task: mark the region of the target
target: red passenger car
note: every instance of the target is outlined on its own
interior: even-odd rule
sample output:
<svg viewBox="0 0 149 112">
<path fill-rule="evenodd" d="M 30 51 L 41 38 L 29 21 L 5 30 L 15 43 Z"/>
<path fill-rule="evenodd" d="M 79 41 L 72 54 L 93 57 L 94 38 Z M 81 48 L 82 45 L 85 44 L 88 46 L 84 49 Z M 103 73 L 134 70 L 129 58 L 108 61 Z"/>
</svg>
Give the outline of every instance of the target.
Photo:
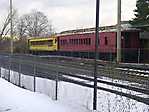
<svg viewBox="0 0 149 112">
<path fill-rule="evenodd" d="M 74 34 L 62 35 L 58 36 L 59 40 L 59 51 L 79 51 L 86 52 L 84 51 L 89 52 L 94 52 L 95 48 L 95 33 L 83 33 L 81 34 Z M 116 33 L 114 32 L 101 32 L 100 34 L 98 51 L 101 52 L 105 53 L 112 52 L 114 53 L 115 52 L 116 42 Z"/>
<path fill-rule="evenodd" d="M 59 48 L 59 52 L 68 54 L 70 52 L 74 52 L 75 54 L 80 53 L 89 53 L 93 56 L 94 55 L 95 47 L 95 32 L 79 32 L 75 33 L 68 33 L 60 35 L 58 37 Z M 98 51 L 100 55 L 100 59 L 104 59 L 107 60 L 110 56 L 115 57 L 116 55 L 116 49 L 117 49 L 116 45 L 117 34 L 116 30 L 114 31 L 103 31 L 99 33 L 99 42 Z M 123 56 L 123 58 L 130 58 L 130 60 L 137 58 L 135 56 L 136 52 L 140 46 L 139 39 L 139 31 L 137 30 L 124 30 L 123 32 L 122 30 L 122 35 L 121 40 L 122 44 L 121 44 Z"/>
</svg>

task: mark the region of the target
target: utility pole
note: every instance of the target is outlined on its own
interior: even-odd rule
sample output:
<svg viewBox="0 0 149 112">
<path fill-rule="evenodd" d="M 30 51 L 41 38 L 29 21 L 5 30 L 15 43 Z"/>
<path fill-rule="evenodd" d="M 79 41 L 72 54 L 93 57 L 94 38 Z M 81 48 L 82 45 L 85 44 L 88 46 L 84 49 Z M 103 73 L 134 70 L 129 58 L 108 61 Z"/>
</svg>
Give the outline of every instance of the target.
<svg viewBox="0 0 149 112">
<path fill-rule="evenodd" d="M 10 82 L 11 66 L 11 57 L 13 53 L 13 29 L 12 16 L 12 0 L 9 1 L 10 9 L 9 15 L 10 23 L 10 50 L 11 54 L 10 52 L 11 55 L 9 55 L 9 69 L 8 82 Z"/>
<path fill-rule="evenodd" d="M 121 0 L 118 0 L 118 4 L 117 15 L 117 62 L 121 62 Z"/>
<path fill-rule="evenodd" d="M 100 0 L 96 0 L 96 30 L 95 45 L 95 52 L 94 67 L 94 89 L 93 104 L 93 110 L 96 111 L 97 107 L 97 60 L 99 56 L 98 53 L 99 38 L 99 12 Z"/>
<path fill-rule="evenodd" d="M 12 15 L 13 17 L 12 12 L 12 0 L 10 0 L 10 34 L 11 40 L 10 45 L 11 49 L 10 47 L 11 51 L 11 56 L 13 53 L 13 20 L 11 19 L 13 19 Z"/>
</svg>

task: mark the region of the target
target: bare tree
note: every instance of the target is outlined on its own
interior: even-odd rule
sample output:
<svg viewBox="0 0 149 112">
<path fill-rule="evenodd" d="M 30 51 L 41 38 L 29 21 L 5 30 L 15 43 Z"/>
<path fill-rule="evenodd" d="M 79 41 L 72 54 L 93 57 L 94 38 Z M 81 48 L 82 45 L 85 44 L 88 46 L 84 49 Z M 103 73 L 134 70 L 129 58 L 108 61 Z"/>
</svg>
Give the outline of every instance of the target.
<svg viewBox="0 0 149 112">
<path fill-rule="evenodd" d="M 53 34 L 53 31 L 52 26 L 49 21 L 47 17 L 43 13 L 38 11 L 34 11 L 28 14 L 26 14 L 22 16 L 18 17 L 16 10 L 15 11 L 14 9 L 12 18 L 13 20 L 13 36 L 18 36 L 16 37 L 20 40 L 14 40 L 14 52 L 26 52 L 27 50 L 27 38 L 25 37 L 46 37 Z M 2 38 L 10 33 L 10 26 L 9 26 L 11 18 L 10 19 L 10 14 L 8 14 L 5 20 L 1 30 L 0 31 L 0 51 L 5 50 L 3 51 L 8 51 L 10 50 L 8 46 L 10 46 L 10 38 L 6 38 L 2 40 L 1 40 Z"/>
<path fill-rule="evenodd" d="M 26 32 L 27 26 L 26 26 L 24 17 L 20 17 L 17 24 L 17 29 L 16 29 L 18 37 L 21 39 L 26 36 Z"/>
<path fill-rule="evenodd" d="M 3 19 L 3 23 L 1 24 L 0 31 L 0 51 L 3 52 L 9 52 L 10 50 L 10 40 L 12 40 L 8 37 L 6 36 L 10 34 L 10 27 L 11 17 L 9 12 L 6 17 Z M 13 25 L 13 33 L 14 37 L 16 34 L 16 30 L 17 16 L 17 11 L 15 10 L 14 9 L 12 13 Z"/>
<path fill-rule="evenodd" d="M 32 37 L 39 37 L 51 34 L 52 32 L 52 26 L 49 21 L 47 17 L 47 16 L 44 15 L 44 13 L 38 11 L 34 11 L 30 13 L 23 16 L 22 17 L 20 20 L 20 24 L 18 26 L 19 32 L 20 30 L 20 35 L 26 35 Z"/>
<path fill-rule="evenodd" d="M 20 17 L 19 17 L 18 21 L 17 19 L 14 20 L 17 20 L 16 24 L 15 27 L 16 25 L 16 30 L 13 31 L 16 31 L 17 37 L 20 39 L 16 41 L 14 43 L 14 52 L 21 53 L 26 53 L 28 51 L 27 44 L 27 37 L 48 37 L 48 36 L 53 34 L 54 30 L 53 32 L 52 26 L 49 21 L 47 17 L 48 16 L 45 16 L 42 12 L 36 11 L 34 11 L 28 14 L 26 14 Z"/>
<path fill-rule="evenodd" d="M 3 23 L 0 31 L 0 40 L 2 40 L 2 37 L 5 36 L 10 32 L 10 27 L 9 28 L 10 20 L 12 19 L 10 18 L 10 13 L 9 12 L 5 19 L 4 20 L 3 24 Z M 15 17 L 17 12 L 16 10 L 13 10 L 13 14 L 12 14 L 13 20 L 17 19 Z M 15 28 L 15 23 L 13 24 L 13 26 Z M 16 22 L 16 21 L 15 22 Z M 14 31 L 15 31 L 15 30 Z"/>
</svg>

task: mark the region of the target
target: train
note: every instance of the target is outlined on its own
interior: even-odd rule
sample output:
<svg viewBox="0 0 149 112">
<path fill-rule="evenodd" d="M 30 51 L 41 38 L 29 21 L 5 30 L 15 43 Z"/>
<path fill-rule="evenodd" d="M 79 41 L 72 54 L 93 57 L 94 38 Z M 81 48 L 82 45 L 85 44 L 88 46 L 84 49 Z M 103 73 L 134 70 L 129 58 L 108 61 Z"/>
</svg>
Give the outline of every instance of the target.
<svg viewBox="0 0 149 112">
<path fill-rule="evenodd" d="M 30 38 L 28 41 L 29 49 L 30 53 L 38 55 L 48 55 L 46 54 L 53 55 L 70 56 L 77 57 L 90 58 L 94 58 L 95 54 L 95 28 L 85 28 L 87 29 L 83 29 L 64 31 L 62 32 L 53 36 L 51 36 L 47 38 Z M 138 62 L 138 57 L 140 52 L 139 49 L 141 48 L 140 35 L 140 30 L 135 28 L 122 28 L 121 33 L 121 43 L 122 61 L 125 62 Z M 99 38 L 99 44 L 98 48 L 99 58 L 100 60 L 115 61 L 116 61 L 117 43 L 117 33 L 116 26 L 111 26 L 107 27 L 100 27 Z M 143 58 L 145 57 L 140 57 Z"/>
<path fill-rule="evenodd" d="M 58 42 L 56 37 L 54 36 L 47 38 L 30 38 L 28 41 L 29 50 L 31 51 L 38 52 L 36 53 L 41 52 L 46 52 L 44 51 L 51 52 L 58 51 Z"/>
</svg>

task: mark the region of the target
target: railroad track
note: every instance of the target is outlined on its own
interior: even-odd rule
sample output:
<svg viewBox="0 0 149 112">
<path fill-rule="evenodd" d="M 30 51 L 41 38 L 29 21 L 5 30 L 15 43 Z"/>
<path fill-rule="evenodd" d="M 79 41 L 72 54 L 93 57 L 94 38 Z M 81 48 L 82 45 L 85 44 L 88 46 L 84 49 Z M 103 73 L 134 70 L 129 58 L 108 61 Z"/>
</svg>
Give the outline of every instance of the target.
<svg viewBox="0 0 149 112">
<path fill-rule="evenodd" d="M 11 60 L 9 60 L 7 56 L 3 56 L 5 57 L 0 57 L 0 66 L 5 68 L 7 69 L 11 69 L 18 72 L 32 76 L 40 77 L 55 80 L 57 76 L 54 74 L 59 73 L 58 78 L 59 80 L 77 84 L 88 87 L 93 88 L 92 82 L 94 81 L 93 76 L 93 70 L 92 72 L 93 67 L 91 67 L 92 62 L 88 61 L 87 62 L 83 60 L 79 61 L 79 60 L 74 62 L 70 61 L 63 60 L 59 61 L 52 59 L 51 60 L 33 57 L 11 57 Z M 99 64 L 98 67 L 98 75 L 99 73 L 98 83 L 105 84 L 109 86 L 111 86 L 124 89 L 129 90 L 136 92 L 140 94 L 149 95 L 149 89 L 147 84 L 148 83 L 148 79 L 148 75 L 144 76 L 136 75 L 129 74 L 132 73 L 139 71 L 131 68 L 121 67 L 118 65 L 114 64 L 110 64 L 106 65 L 105 63 L 103 64 Z M 139 101 L 149 105 L 149 101 L 148 97 L 146 98 L 139 96 L 126 93 L 112 89 L 107 88 L 103 87 L 98 87 L 98 89 L 106 91 L 120 95 Z M 122 84 L 118 82 L 115 82 L 114 80 L 129 81 L 128 84 Z M 105 80 L 102 79 L 102 77 L 106 77 L 112 79 L 113 81 Z M 34 67 L 36 67 L 36 74 L 34 74 Z M 11 67 L 8 62 L 11 61 Z M 138 72 L 142 74 L 143 70 Z M 147 81 L 145 84 L 141 81 Z M 124 72 L 124 74 L 119 75 L 120 73 Z M 135 85 L 131 85 L 131 83 L 135 83 Z M 124 76 L 122 79 L 122 75 L 125 75 L 125 79 Z M 78 77 L 79 80 L 74 79 Z M 19 69 L 19 66 L 21 66 L 21 69 Z M 80 81 L 81 78 L 84 81 Z M 127 77 L 130 75 L 132 77 Z M 134 76 L 135 77 L 137 78 L 135 80 Z M 137 86 L 140 85 L 141 83 L 141 86 Z M 130 71 L 127 70 L 131 69 L 130 70 Z M 143 77 L 142 78 L 142 79 L 139 78 Z"/>
<path fill-rule="evenodd" d="M 149 84 L 149 66 L 124 64 L 108 63 L 103 62 L 99 61 L 98 64 L 98 77 L 108 77 L 114 79 L 122 80 L 127 81 L 134 83 L 138 83 L 143 85 L 141 86 L 144 87 L 149 88 L 148 86 Z M 58 67 L 60 71 L 64 71 L 67 73 L 75 73 L 84 75 L 88 75 L 93 76 L 93 69 L 94 71 L 93 64 L 94 64 L 93 60 L 80 59 L 72 58 L 67 58 L 61 57 L 57 58 L 53 57 L 46 59 L 48 58 L 43 58 L 32 56 L 17 55 L 12 57 L 12 61 L 15 63 L 16 62 L 21 62 L 18 60 L 22 60 L 22 63 L 35 63 L 40 64 L 38 63 L 50 65 L 49 66 L 49 69 L 58 69 Z M 8 59 L 8 57 L 4 57 L 7 59 Z"/>
</svg>

